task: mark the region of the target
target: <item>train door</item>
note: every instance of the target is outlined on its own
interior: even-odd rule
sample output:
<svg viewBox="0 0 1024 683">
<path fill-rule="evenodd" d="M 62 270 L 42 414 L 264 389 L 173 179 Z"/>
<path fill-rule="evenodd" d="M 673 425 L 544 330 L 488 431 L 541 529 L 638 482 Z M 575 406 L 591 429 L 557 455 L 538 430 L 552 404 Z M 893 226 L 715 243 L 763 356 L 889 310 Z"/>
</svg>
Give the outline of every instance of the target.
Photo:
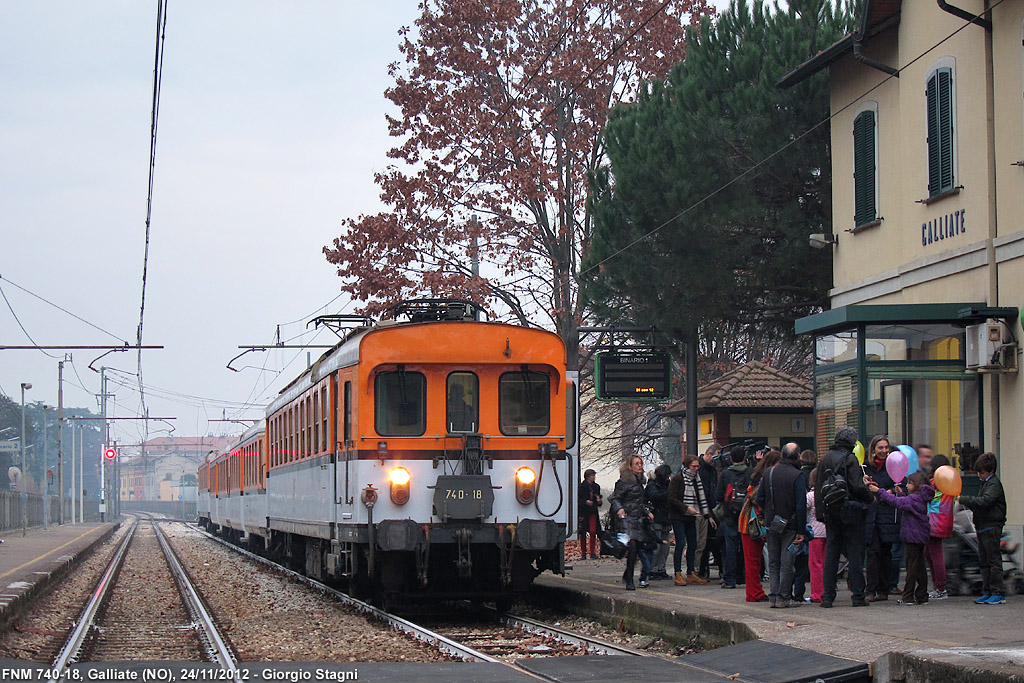
<svg viewBox="0 0 1024 683">
<path fill-rule="evenodd" d="M 579 393 L 578 389 L 579 375 L 578 371 L 567 371 L 566 376 L 566 444 L 567 466 L 569 479 L 568 492 L 568 517 L 566 525 L 566 539 L 575 538 L 577 531 L 576 527 L 578 518 L 578 497 L 575 492 L 581 480 L 579 438 Z"/>
</svg>

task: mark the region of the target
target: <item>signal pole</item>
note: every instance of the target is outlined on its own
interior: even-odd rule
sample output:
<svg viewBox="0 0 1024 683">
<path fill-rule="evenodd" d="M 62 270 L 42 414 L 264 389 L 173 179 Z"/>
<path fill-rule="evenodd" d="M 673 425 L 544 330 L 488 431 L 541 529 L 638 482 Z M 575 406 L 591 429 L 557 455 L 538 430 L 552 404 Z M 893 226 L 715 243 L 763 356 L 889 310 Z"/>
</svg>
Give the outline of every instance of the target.
<svg viewBox="0 0 1024 683">
<path fill-rule="evenodd" d="M 58 525 L 64 525 L 64 497 L 63 474 L 63 454 L 62 433 L 64 420 L 63 413 L 63 372 L 64 364 L 68 356 L 66 355 L 64 360 L 59 361 L 58 366 L 58 407 L 57 442 L 57 479 L 59 508 Z"/>
<path fill-rule="evenodd" d="M 107 379 L 105 373 L 105 366 L 101 366 L 100 370 L 101 378 L 101 407 L 103 443 L 104 452 L 101 457 L 100 464 L 100 489 L 99 510 L 101 523 L 105 522 L 106 504 L 106 490 L 107 486 L 105 472 L 106 451 L 109 446 L 109 432 L 107 418 Z"/>
</svg>

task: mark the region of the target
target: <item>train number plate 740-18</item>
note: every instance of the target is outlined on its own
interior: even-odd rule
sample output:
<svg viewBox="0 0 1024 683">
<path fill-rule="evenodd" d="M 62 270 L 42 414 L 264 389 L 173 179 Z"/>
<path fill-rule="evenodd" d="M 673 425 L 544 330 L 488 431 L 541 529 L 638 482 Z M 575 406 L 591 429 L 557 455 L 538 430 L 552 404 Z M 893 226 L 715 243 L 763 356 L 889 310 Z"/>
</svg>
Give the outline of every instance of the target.
<svg viewBox="0 0 1024 683">
<path fill-rule="evenodd" d="M 492 515 L 494 497 L 490 475 L 476 475 L 454 476 L 438 476 L 434 490 L 433 505 L 435 514 L 445 521 L 452 519 L 471 519 L 484 520 Z"/>
</svg>

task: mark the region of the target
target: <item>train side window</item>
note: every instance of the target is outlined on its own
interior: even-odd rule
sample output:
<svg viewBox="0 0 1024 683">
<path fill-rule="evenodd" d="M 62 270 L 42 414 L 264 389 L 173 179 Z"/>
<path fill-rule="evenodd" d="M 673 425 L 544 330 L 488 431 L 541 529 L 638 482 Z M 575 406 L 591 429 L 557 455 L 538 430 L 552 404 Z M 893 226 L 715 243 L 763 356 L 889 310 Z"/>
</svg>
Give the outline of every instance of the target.
<svg viewBox="0 0 1024 683">
<path fill-rule="evenodd" d="M 479 431 L 479 380 L 475 373 L 468 372 L 453 372 L 447 376 L 447 392 L 446 429 L 450 433 Z"/>
<path fill-rule="evenodd" d="M 327 385 L 324 385 L 320 393 L 320 406 L 321 428 L 320 433 L 321 437 L 320 444 L 320 451 L 325 453 L 328 449 L 327 445 L 328 437 L 328 390 Z"/>
<path fill-rule="evenodd" d="M 320 430 L 321 418 L 320 420 L 321 412 L 320 392 L 318 389 L 313 396 L 314 419 L 313 430 L 313 445 L 312 452 L 317 453 L 322 452 Z"/>
<path fill-rule="evenodd" d="M 344 416 L 343 437 L 346 450 L 352 438 L 352 382 L 347 380 L 344 384 Z"/>
<path fill-rule="evenodd" d="M 375 383 L 375 429 L 380 436 L 420 436 L 426 432 L 426 380 L 424 375 L 418 372 L 408 372 L 401 368 L 397 371 L 378 373 Z"/>
<path fill-rule="evenodd" d="M 550 378 L 545 374 L 524 369 L 519 371 L 503 373 L 499 378 L 499 427 L 502 434 L 514 436 L 535 436 L 548 434 L 550 427 Z"/>
</svg>

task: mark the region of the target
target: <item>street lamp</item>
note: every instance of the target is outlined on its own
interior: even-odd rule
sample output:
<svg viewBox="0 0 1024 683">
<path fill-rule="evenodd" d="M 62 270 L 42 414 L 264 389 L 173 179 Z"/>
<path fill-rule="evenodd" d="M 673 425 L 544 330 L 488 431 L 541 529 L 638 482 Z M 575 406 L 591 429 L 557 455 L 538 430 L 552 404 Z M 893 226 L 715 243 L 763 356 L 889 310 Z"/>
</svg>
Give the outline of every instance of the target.
<svg viewBox="0 0 1024 683">
<path fill-rule="evenodd" d="M 25 391 L 32 388 L 32 383 L 21 383 L 21 438 L 20 442 L 21 456 L 21 511 L 23 536 L 27 535 L 27 492 L 26 469 L 25 428 Z"/>
</svg>

